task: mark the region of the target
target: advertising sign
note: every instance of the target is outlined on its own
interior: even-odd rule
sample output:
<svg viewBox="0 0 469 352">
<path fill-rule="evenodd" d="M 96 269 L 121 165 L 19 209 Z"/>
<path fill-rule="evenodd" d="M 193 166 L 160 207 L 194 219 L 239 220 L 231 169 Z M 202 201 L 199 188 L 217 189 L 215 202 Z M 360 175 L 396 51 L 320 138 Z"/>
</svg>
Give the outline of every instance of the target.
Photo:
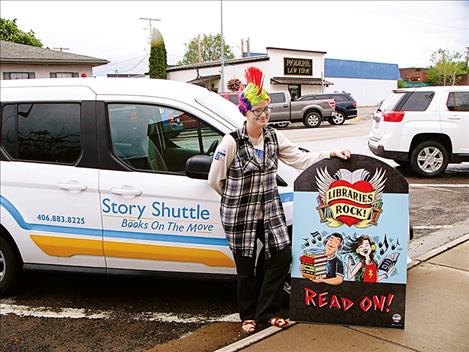
<svg viewBox="0 0 469 352">
<path fill-rule="evenodd" d="M 305 170 L 296 180 L 294 186 L 294 215 L 292 248 L 293 258 L 291 285 L 290 319 L 297 321 L 346 324 L 400 328 L 404 328 L 405 312 L 405 298 L 407 267 L 407 248 L 409 232 L 409 203 L 407 182 L 398 172 L 388 165 L 376 159 L 361 155 L 354 155 L 347 161 L 335 158 L 322 160 Z"/>
<path fill-rule="evenodd" d="M 310 59 L 288 58 L 284 58 L 284 74 L 287 75 L 303 75 L 312 76 L 312 60 Z"/>
</svg>

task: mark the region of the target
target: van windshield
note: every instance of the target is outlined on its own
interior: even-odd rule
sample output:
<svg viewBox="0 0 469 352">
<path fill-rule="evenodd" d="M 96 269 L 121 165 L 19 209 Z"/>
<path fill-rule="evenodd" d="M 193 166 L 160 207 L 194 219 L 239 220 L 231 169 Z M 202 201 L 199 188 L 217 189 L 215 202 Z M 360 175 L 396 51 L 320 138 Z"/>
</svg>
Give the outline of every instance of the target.
<svg viewBox="0 0 469 352">
<path fill-rule="evenodd" d="M 196 97 L 195 100 L 201 105 L 222 118 L 232 125 L 237 128 L 241 127 L 245 119 L 243 115 L 239 112 L 238 107 L 231 102 L 226 99 L 221 97 L 214 93 L 212 94 L 208 94 Z"/>
</svg>

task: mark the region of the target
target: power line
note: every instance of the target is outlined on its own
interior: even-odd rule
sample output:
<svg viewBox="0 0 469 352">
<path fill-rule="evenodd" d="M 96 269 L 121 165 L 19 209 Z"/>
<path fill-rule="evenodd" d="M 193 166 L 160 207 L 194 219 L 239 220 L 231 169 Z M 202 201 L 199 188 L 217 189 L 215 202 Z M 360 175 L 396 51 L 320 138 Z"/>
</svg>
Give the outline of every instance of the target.
<svg viewBox="0 0 469 352">
<path fill-rule="evenodd" d="M 428 25 L 434 27 L 434 26 L 445 27 L 451 29 L 460 29 L 469 30 L 469 27 L 462 27 L 450 26 L 433 22 L 428 22 L 414 19 L 406 18 L 401 17 L 383 13 L 372 11 L 367 9 L 363 9 L 357 8 L 358 10 L 378 15 L 383 16 L 394 18 L 400 20 L 406 21 L 414 23 L 420 23 Z"/>
<path fill-rule="evenodd" d="M 146 54 L 137 64 L 130 68 L 126 70 L 122 70 L 119 72 L 125 72 L 123 73 L 130 71 L 140 65 L 149 55 L 150 54 Z"/>
</svg>

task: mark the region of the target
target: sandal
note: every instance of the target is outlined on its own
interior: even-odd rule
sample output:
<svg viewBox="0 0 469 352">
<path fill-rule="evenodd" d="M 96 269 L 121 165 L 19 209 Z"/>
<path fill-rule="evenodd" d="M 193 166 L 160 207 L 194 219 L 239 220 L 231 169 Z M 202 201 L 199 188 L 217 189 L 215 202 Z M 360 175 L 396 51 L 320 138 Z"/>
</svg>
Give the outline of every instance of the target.
<svg viewBox="0 0 469 352">
<path fill-rule="evenodd" d="M 269 321 L 269 323 L 273 326 L 280 328 L 284 328 L 288 326 L 289 324 L 289 323 L 286 319 L 279 317 L 272 317 Z"/>
<path fill-rule="evenodd" d="M 242 331 L 247 334 L 249 334 L 255 332 L 257 325 L 255 320 L 246 320 L 242 322 Z"/>
</svg>

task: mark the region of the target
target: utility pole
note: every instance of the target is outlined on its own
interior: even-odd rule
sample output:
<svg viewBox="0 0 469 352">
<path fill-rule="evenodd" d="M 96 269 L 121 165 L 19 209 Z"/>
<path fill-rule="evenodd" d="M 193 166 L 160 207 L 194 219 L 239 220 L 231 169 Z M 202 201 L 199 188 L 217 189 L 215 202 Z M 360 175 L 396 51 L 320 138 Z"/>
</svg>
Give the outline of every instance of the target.
<svg viewBox="0 0 469 352">
<path fill-rule="evenodd" d="M 138 19 L 142 20 L 149 21 L 149 42 L 151 42 L 152 34 L 152 21 L 161 21 L 161 19 L 150 18 L 142 17 Z M 146 29 L 148 28 L 143 28 Z"/>
<path fill-rule="evenodd" d="M 221 88 L 220 92 L 224 92 L 224 58 L 224 47 L 223 28 L 223 0 L 220 0 L 221 10 Z"/>
</svg>

